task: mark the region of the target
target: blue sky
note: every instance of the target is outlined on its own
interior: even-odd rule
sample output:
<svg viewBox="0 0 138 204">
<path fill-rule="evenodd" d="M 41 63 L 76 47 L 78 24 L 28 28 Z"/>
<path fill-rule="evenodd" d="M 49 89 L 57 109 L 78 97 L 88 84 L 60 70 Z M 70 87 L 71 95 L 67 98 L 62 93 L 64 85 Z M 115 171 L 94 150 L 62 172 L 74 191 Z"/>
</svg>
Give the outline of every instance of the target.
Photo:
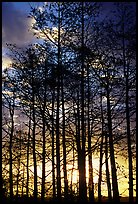
<svg viewBox="0 0 138 204">
<path fill-rule="evenodd" d="M 30 6 L 29 6 L 28 2 L 3 2 L 2 5 L 2 39 L 3 47 L 5 47 L 5 43 L 15 43 L 20 46 L 21 46 L 32 41 L 33 40 L 33 36 L 30 31 L 29 33 L 27 29 L 31 28 L 31 19 L 27 18 L 28 15 L 30 10 Z M 34 6 L 34 3 L 33 4 Z"/>
<path fill-rule="evenodd" d="M 29 3 L 32 5 L 30 6 L 36 6 L 34 5 L 39 6 L 40 6 L 44 3 L 43 2 L 12 2 L 16 9 L 22 11 L 26 13 L 29 13 L 30 9 L 30 7 Z"/>
<path fill-rule="evenodd" d="M 16 9 L 24 12 L 29 12 L 29 8 L 28 4 L 30 3 L 26 2 L 12 2 Z"/>
<path fill-rule="evenodd" d="M 8 52 L 6 48 L 6 43 L 11 43 L 16 44 L 16 45 L 21 47 L 26 46 L 26 45 L 31 43 L 35 40 L 32 33 L 28 31 L 31 26 L 31 19 L 27 18 L 28 13 L 29 15 L 30 7 L 28 3 L 29 2 L 2 2 L 2 67 L 3 69 L 9 65 L 10 61 L 10 58 L 5 54 Z"/>
<path fill-rule="evenodd" d="M 15 43 L 20 46 L 21 46 L 32 41 L 34 39 L 33 38 L 32 34 L 28 32 L 29 27 L 30 29 L 31 23 L 31 19 L 27 18 L 28 15 L 30 10 L 30 6 L 29 4 L 34 7 L 35 6 L 41 6 L 45 3 L 43 2 L 2 2 L 2 37 L 3 47 L 5 47 L 4 43 L 5 44 L 7 42 L 11 43 Z M 101 13 L 102 17 L 104 15 L 110 16 L 109 12 L 113 7 L 113 3 L 115 2 L 103 2 L 103 7 Z"/>
<path fill-rule="evenodd" d="M 2 2 L 2 47 L 3 47 L 2 51 L 4 56 L 5 56 L 6 43 L 13 43 L 17 45 L 18 46 L 22 47 L 32 43 L 36 40 L 35 39 L 32 33 L 32 32 L 27 31 L 31 28 L 32 19 L 26 17 L 28 16 L 30 10 L 30 6 L 29 3 L 34 7 L 35 6 L 41 6 L 45 3 L 44 2 Z M 109 12 L 113 7 L 113 2 L 103 2 L 103 8 L 101 13 L 102 17 L 104 15 L 110 16 Z M 134 4 L 135 6 L 135 1 Z"/>
<path fill-rule="evenodd" d="M 2 5 L 2 44 L 4 49 L 5 47 L 5 43 L 14 43 L 20 46 L 24 46 L 29 43 L 31 43 L 34 39 L 34 38 L 31 32 L 28 32 L 28 30 L 31 26 L 31 19 L 27 18 L 28 15 L 30 10 L 30 6 L 29 3 L 34 7 L 35 6 L 41 6 L 45 3 L 44 2 L 3 2 Z M 109 8 L 111 4 L 111 1 L 109 5 L 109 2 L 107 7 L 105 4 L 105 9 L 103 10 L 107 10 L 108 6 Z"/>
</svg>

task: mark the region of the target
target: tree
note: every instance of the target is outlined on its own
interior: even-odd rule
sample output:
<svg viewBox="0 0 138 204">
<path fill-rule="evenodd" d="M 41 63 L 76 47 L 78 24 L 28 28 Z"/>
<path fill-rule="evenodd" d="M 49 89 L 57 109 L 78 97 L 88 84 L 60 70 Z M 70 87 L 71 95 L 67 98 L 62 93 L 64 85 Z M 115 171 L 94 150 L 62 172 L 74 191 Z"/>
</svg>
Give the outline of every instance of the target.
<svg viewBox="0 0 138 204">
<path fill-rule="evenodd" d="M 132 147 L 131 149 L 132 144 L 130 122 L 130 108 L 129 101 L 130 89 L 129 76 L 131 71 L 130 70 L 130 61 L 132 57 L 132 52 L 135 56 L 135 49 L 134 45 L 135 41 L 135 18 L 133 13 L 132 15 L 131 5 L 127 4 L 128 3 L 124 4 L 120 3 L 121 4 L 117 4 L 117 12 L 119 15 L 118 24 L 120 21 L 120 24 L 118 34 L 122 42 L 120 42 L 122 45 L 122 57 L 124 73 L 125 85 L 125 101 L 126 111 L 125 109 L 126 115 L 126 126 L 127 132 L 126 130 L 127 136 L 128 153 L 129 175 L 129 201 L 132 202 L 133 202 L 133 178 L 132 151 Z M 130 37 L 133 36 L 133 46 L 130 45 Z M 132 31 L 134 32 L 130 33 L 130 30 Z M 126 26 L 126 22 L 127 24 L 127 29 Z"/>
<path fill-rule="evenodd" d="M 14 114 L 16 103 L 15 105 L 16 95 L 16 87 L 14 86 L 15 80 L 12 75 L 11 77 L 10 75 L 10 71 L 9 73 L 6 69 L 5 72 L 5 79 L 3 87 L 4 87 L 5 91 L 5 93 L 3 94 L 5 105 L 4 105 L 7 110 L 9 111 L 10 119 L 8 129 L 10 139 L 9 144 L 9 174 L 10 192 L 10 199 L 13 200 L 13 152 L 12 154 L 13 149 L 13 145 L 14 129 Z M 12 94 L 12 98 L 11 96 Z"/>
<path fill-rule="evenodd" d="M 30 114 L 28 127 L 28 131 L 27 146 L 27 160 L 26 164 L 27 162 L 26 167 L 27 171 L 26 175 L 27 174 L 26 189 L 26 194 L 28 198 L 29 196 L 29 154 L 30 150 L 29 152 L 30 148 L 30 144 L 31 130 L 31 107 L 30 110 Z"/>
<path fill-rule="evenodd" d="M 21 150 L 22 146 L 21 142 L 22 144 L 21 138 L 22 140 L 22 134 L 21 129 L 19 132 L 15 132 L 19 135 L 19 154 L 18 158 L 17 171 L 17 188 L 16 195 L 18 199 L 19 182 L 20 170 L 20 168 L 21 164 L 20 166 L 21 160 Z M 18 139 L 18 136 L 17 137 Z"/>
<path fill-rule="evenodd" d="M 29 63 L 28 65 L 31 70 L 31 87 L 32 95 L 31 102 L 32 106 L 31 107 L 32 111 L 32 115 L 33 127 L 32 132 L 33 142 L 32 140 L 33 146 L 33 154 L 34 170 L 34 199 L 37 200 L 37 170 L 36 153 L 36 145 L 35 143 L 36 137 L 35 133 L 36 135 L 36 124 L 35 107 L 35 88 L 36 90 L 35 83 L 35 74 L 34 76 L 35 72 L 35 66 L 37 66 L 37 59 L 35 53 L 34 54 L 33 50 L 29 49 L 28 51 Z"/>
<path fill-rule="evenodd" d="M 101 111 L 102 125 L 102 133 L 100 134 L 102 134 L 101 138 L 100 151 L 100 155 L 99 168 L 99 172 L 98 187 L 98 201 L 101 202 L 101 188 L 102 174 L 102 167 L 103 163 L 102 165 L 103 155 L 103 147 L 104 133 L 104 120 L 103 115 L 102 100 L 102 93 L 101 95 Z"/>
</svg>

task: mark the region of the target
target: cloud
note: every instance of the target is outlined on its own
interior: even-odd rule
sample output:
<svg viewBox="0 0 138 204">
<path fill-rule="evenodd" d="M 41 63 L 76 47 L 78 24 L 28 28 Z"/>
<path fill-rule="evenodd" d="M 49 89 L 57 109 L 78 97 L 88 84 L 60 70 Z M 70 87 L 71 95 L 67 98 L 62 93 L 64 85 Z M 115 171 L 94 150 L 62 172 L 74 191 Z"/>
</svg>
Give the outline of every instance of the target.
<svg viewBox="0 0 138 204">
<path fill-rule="evenodd" d="M 5 48 L 5 43 L 14 43 L 20 46 L 23 46 L 28 43 L 32 43 L 30 42 L 34 39 L 32 33 L 27 31 L 30 29 L 32 21 L 31 19 L 27 18 L 27 16 L 25 12 L 17 10 L 14 6 L 12 2 L 3 2 L 2 5 L 2 43 Z"/>
</svg>

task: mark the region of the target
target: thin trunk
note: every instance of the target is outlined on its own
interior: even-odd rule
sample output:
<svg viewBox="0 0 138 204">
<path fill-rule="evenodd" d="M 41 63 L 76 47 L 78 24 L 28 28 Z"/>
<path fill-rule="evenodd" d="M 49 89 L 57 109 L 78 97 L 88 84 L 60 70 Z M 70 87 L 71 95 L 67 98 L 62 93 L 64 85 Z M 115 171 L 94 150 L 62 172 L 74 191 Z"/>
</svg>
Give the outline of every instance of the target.
<svg viewBox="0 0 138 204">
<path fill-rule="evenodd" d="M 52 97 L 52 174 L 53 188 L 53 199 L 55 199 L 55 193 L 56 195 L 55 188 L 55 167 L 54 156 L 55 158 L 54 149 L 55 145 L 54 144 L 54 110 L 55 96 L 55 90 L 53 90 Z"/>
<path fill-rule="evenodd" d="M 94 189 L 93 176 L 93 172 L 92 159 L 91 144 L 91 138 L 90 123 L 90 106 L 89 108 L 90 104 L 90 91 L 89 76 L 89 66 L 88 69 L 88 73 L 87 71 L 88 78 L 88 82 L 87 80 L 88 86 L 88 146 L 89 158 L 88 156 L 89 164 L 89 202 L 93 202 L 94 200 Z"/>
<path fill-rule="evenodd" d="M 32 130 L 33 138 L 33 154 L 34 170 L 34 199 L 36 202 L 37 198 L 37 167 L 36 158 L 36 154 L 35 150 L 36 148 L 36 144 L 34 143 L 36 143 L 35 139 L 36 141 L 35 135 L 36 125 L 35 110 L 35 102 L 34 87 L 34 76 L 33 76 L 34 74 L 32 69 L 32 107 L 33 105 L 32 109 L 33 123 L 33 132 Z"/>
<path fill-rule="evenodd" d="M 108 139 L 107 141 L 108 137 L 107 132 L 105 132 L 105 159 L 106 173 L 107 188 L 108 190 L 108 198 L 111 203 L 112 199 L 111 188 L 110 177 L 109 169 L 108 160 Z"/>
<path fill-rule="evenodd" d="M 60 64 L 60 56 L 61 58 L 60 54 L 61 50 L 60 52 L 60 2 L 58 2 L 58 64 L 57 69 L 58 67 L 57 74 L 57 81 L 58 79 L 57 84 L 57 107 L 56 124 L 56 152 L 57 168 L 57 198 L 60 203 L 61 197 L 61 184 L 60 167 L 60 145 L 59 128 L 59 109 L 60 105 L 59 101 L 60 91 L 60 74 L 61 70 L 59 69 L 61 69 Z"/>
<path fill-rule="evenodd" d="M 77 110 L 76 125 L 76 142 L 77 146 L 78 158 L 78 164 L 79 178 L 79 201 L 80 199 L 81 184 L 81 175 L 80 177 L 81 173 L 81 164 L 80 162 L 81 158 L 80 156 L 81 152 L 80 137 L 80 109 L 79 94 L 79 90 L 77 93 Z"/>
<path fill-rule="evenodd" d="M 131 144 L 132 144 L 131 140 L 130 125 L 130 116 L 129 111 L 130 113 L 129 106 L 129 90 L 128 79 L 128 75 L 129 71 L 127 67 L 126 80 L 126 115 L 127 131 L 127 135 L 128 151 L 128 155 L 129 171 L 129 202 L 132 203 L 133 201 L 133 172 L 132 157 L 132 153 Z"/>
<path fill-rule="evenodd" d="M 77 147 L 78 155 L 78 163 L 79 161 L 79 154 L 81 150 L 80 143 L 80 109 L 79 94 L 79 90 L 77 93 L 77 116 L 76 129 L 77 127 L 76 138 Z"/>
<path fill-rule="evenodd" d="M 61 185 L 60 170 L 60 146 L 59 131 L 59 89 L 58 87 L 57 94 L 57 108 L 56 123 L 56 157 L 57 163 L 56 161 L 57 165 L 57 196 L 59 200 L 61 197 Z"/>
<path fill-rule="evenodd" d="M 21 152 L 21 132 L 18 133 L 20 134 L 19 137 L 20 135 L 19 140 L 19 149 L 18 162 L 18 167 L 17 180 L 17 188 L 16 195 L 18 198 L 18 190 L 19 182 L 20 168 Z"/>
<path fill-rule="evenodd" d="M 100 149 L 100 158 L 99 169 L 99 173 L 98 186 L 98 202 L 101 202 L 102 195 L 101 194 L 101 188 L 102 174 L 102 166 L 103 152 L 103 133 L 102 131 L 102 135 Z"/>
<path fill-rule="evenodd" d="M 10 156 L 10 164 L 9 169 L 10 167 L 9 171 L 9 175 L 10 179 L 9 177 L 10 183 L 10 198 L 12 202 L 13 196 L 13 174 L 12 169 L 13 171 L 12 159 L 13 161 L 12 156 L 12 144 L 14 129 L 14 118 L 13 120 L 14 113 L 14 109 L 11 110 L 10 108 L 11 123 L 11 127 L 10 140 L 9 148 Z M 14 107 L 9 107 L 12 108 Z"/>
<path fill-rule="evenodd" d="M 24 195 L 24 190 L 23 192 L 24 188 L 24 165 L 23 168 L 23 174 L 22 187 L 22 198 Z"/>
<path fill-rule="evenodd" d="M 42 118 L 43 116 L 43 128 L 42 132 L 43 142 L 43 149 L 42 158 L 43 156 L 42 163 L 42 181 L 41 196 L 41 200 L 44 201 L 45 191 L 45 157 L 46 153 L 45 148 L 45 141 L 46 143 L 45 138 L 45 119 L 44 112 Z"/>
<path fill-rule="evenodd" d="M 43 143 L 43 149 L 42 158 L 43 156 L 42 163 L 42 181 L 41 200 L 44 201 L 45 193 L 45 164 L 46 150 L 45 151 L 46 146 L 45 131 L 46 131 L 45 122 L 45 116 L 46 100 L 46 81 L 47 69 L 47 65 L 45 61 L 45 78 L 44 93 L 44 101 L 42 113 L 42 117 L 43 127 L 42 131 Z"/>
<path fill-rule="evenodd" d="M 127 137 L 128 153 L 128 160 L 129 176 L 129 201 L 130 203 L 133 202 L 133 173 L 132 156 L 131 141 L 130 124 L 130 116 L 129 111 L 130 113 L 129 104 L 129 80 L 128 76 L 129 72 L 129 64 L 126 65 L 125 49 L 125 45 L 124 30 L 124 21 L 123 23 L 123 62 L 124 70 L 125 84 L 125 88 L 126 94 L 125 98 L 126 110 L 126 117 L 127 133 Z"/>
<path fill-rule="evenodd" d="M 101 118 L 102 122 L 101 120 L 102 124 L 101 138 L 100 151 L 100 157 L 99 168 L 99 172 L 98 187 L 98 201 L 101 202 L 102 195 L 101 194 L 101 188 L 102 174 L 102 166 L 103 152 L 103 147 L 104 133 L 104 119 L 103 112 L 102 97 L 102 92 L 101 95 Z"/>
<path fill-rule="evenodd" d="M 84 6 L 82 1 L 82 6 L 81 10 L 82 14 L 82 31 L 81 36 L 82 40 L 81 44 L 82 48 L 81 55 L 81 122 L 82 144 L 82 149 L 80 153 L 80 176 L 80 194 L 80 201 L 85 202 L 87 201 L 87 197 L 86 180 L 86 172 L 85 165 L 86 167 L 85 160 L 85 140 L 86 140 L 85 136 L 85 132 L 84 115 L 84 55 L 83 51 L 84 45 Z"/>
<path fill-rule="evenodd" d="M 27 171 L 27 176 L 26 189 L 26 194 L 28 199 L 29 193 L 29 152 L 30 144 L 31 130 L 31 109 L 30 111 L 29 126 L 28 134 L 27 145 L 27 167 L 26 165 Z"/>
<path fill-rule="evenodd" d="M 114 147 L 113 142 L 112 127 L 111 111 L 110 99 L 109 90 L 109 79 L 107 79 L 107 107 L 108 123 L 109 139 L 110 152 L 111 166 L 112 179 L 113 191 L 113 198 L 115 202 L 119 202 L 120 201 L 119 194 L 118 186 L 117 177 L 116 167 L 115 162 Z"/>
<path fill-rule="evenodd" d="M 72 151 L 73 156 L 72 154 L 73 159 L 73 163 L 71 173 L 71 196 L 73 196 L 73 191 L 72 186 L 73 182 L 73 178 L 74 164 L 75 160 L 74 147 L 74 139 L 73 141 L 73 151 L 72 149 L 73 153 Z M 76 130 L 76 132 L 77 132 L 77 131 Z"/>
<path fill-rule="evenodd" d="M 34 199 L 37 200 L 37 170 L 36 157 L 35 148 L 36 150 L 35 143 L 35 126 L 36 128 L 35 119 L 35 114 L 33 110 L 33 154 L 34 168 Z"/>
<path fill-rule="evenodd" d="M 18 199 L 18 192 L 19 180 L 19 171 L 20 169 L 18 167 L 17 179 L 16 192 L 16 196 Z M 18 160 L 18 162 L 19 162 L 19 161 Z"/>
<path fill-rule="evenodd" d="M 62 70 L 61 85 L 62 101 L 62 109 L 63 121 L 62 125 L 63 123 L 63 128 L 62 132 L 63 136 L 63 164 L 64 180 L 64 193 L 65 199 L 68 199 L 68 184 L 67 175 L 66 160 L 66 145 L 65 130 L 65 114 L 64 99 L 64 94 L 63 85 L 64 87 L 63 80 L 63 68 Z"/>
</svg>

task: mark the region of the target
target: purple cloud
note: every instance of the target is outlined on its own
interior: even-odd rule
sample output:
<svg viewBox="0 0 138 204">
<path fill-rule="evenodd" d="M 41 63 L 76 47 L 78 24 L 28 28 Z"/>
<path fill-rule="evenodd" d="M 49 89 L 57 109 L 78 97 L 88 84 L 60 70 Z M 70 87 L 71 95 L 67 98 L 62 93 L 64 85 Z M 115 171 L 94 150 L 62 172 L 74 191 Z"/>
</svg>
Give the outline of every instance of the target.
<svg viewBox="0 0 138 204">
<path fill-rule="evenodd" d="M 2 5 L 2 42 L 4 47 L 5 45 L 5 43 L 14 43 L 20 46 L 24 46 L 27 43 L 31 43 L 31 42 L 33 39 L 33 34 L 30 32 L 28 32 L 31 26 L 31 19 L 27 18 L 27 17 L 26 13 L 20 10 L 17 10 L 14 6 L 13 2 L 3 2 Z"/>
</svg>

